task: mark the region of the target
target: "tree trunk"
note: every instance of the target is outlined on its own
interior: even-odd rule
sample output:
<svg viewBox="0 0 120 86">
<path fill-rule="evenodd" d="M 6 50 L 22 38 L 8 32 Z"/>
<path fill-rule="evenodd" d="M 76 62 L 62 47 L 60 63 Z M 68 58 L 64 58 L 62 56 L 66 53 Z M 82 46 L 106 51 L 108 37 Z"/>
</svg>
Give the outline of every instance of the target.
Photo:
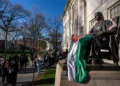
<svg viewBox="0 0 120 86">
<path fill-rule="evenodd" d="M 40 39 L 38 45 L 39 43 L 39 52 L 40 50 Z"/>
<path fill-rule="evenodd" d="M 32 52 L 34 55 L 34 40 L 32 40 Z"/>
<path fill-rule="evenodd" d="M 26 45 L 26 41 L 23 37 L 24 46 L 23 44 L 23 54 L 25 54 L 25 49 Z"/>
<path fill-rule="evenodd" d="M 15 40 L 15 50 L 17 55 L 17 50 L 18 52 L 17 47 L 17 40 Z"/>
<path fill-rule="evenodd" d="M 4 50 L 5 59 L 6 61 L 6 57 L 7 45 L 7 37 L 8 31 L 6 31 L 5 38 L 5 52 Z"/>
</svg>

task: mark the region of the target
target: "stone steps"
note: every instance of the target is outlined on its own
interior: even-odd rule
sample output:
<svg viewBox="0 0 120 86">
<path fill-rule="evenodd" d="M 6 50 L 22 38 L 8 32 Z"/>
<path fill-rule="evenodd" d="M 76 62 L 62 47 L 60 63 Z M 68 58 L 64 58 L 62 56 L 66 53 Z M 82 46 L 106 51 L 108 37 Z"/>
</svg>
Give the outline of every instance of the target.
<svg viewBox="0 0 120 86">
<path fill-rule="evenodd" d="M 55 86 L 120 86 L 120 66 L 118 66 L 111 64 L 98 64 L 90 65 L 92 64 L 87 64 L 87 70 L 89 74 L 89 76 L 86 82 L 84 83 L 79 83 L 72 81 L 68 81 L 67 76 L 66 78 L 66 74 L 67 64 L 66 66 L 65 62 L 60 62 L 62 63 L 58 63 L 56 67 L 57 69 L 56 75 L 56 79 L 55 83 L 56 82 Z M 58 83 L 59 81 L 59 85 Z"/>
<path fill-rule="evenodd" d="M 72 81 L 68 81 L 67 76 L 66 78 L 66 74 L 62 73 L 61 82 L 60 86 L 120 86 L 120 72 L 118 71 L 90 71 L 89 73 L 90 77 L 89 81 L 85 83 L 79 83 Z"/>
<path fill-rule="evenodd" d="M 120 66 L 107 64 L 101 64 L 103 65 L 99 64 L 101 65 L 95 64 L 96 65 L 87 64 L 87 70 L 89 71 L 93 70 L 93 71 L 98 70 L 102 71 L 100 70 L 105 71 L 120 71 Z"/>
</svg>

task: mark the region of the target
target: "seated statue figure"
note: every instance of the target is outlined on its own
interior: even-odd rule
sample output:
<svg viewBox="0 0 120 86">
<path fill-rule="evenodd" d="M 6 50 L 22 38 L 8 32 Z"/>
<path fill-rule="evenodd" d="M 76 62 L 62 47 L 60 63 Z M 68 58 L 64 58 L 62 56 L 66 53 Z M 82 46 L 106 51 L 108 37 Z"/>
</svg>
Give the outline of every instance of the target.
<svg viewBox="0 0 120 86">
<path fill-rule="evenodd" d="M 79 36 L 81 37 L 76 40 L 78 41 L 74 40 L 74 37 L 71 38 L 75 41 L 74 42 L 69 53 L 67 57 L 68 76 L 69 81 L 70 80 L 73 80 L 77 82 L 85 82 L 88 77 L 87 69 L 86 66 L 86 62 L 88 62 L 90 58 L 91 59 L 93 60 L 91 61 L 95 63 L 102 62 L 100 61 L 102 56 L 100 51 L 102 50 L 100 49 L 108 50 L 109 52 L 108 56 L 110 54 L 111 54 L 113 58 L 112 58 L 115 64 L 118 65 L 118 59 L 119 61 L 118 54 L 118 47 L 117 43 L 118 44 L 115 38 L 116 33 L 119 32 L 117 28 L 117 24 L 114 22 L 116 21 L 104 20 L 103 14 L 101 12 L 97 12 L 96 14 L 95 12 L 95 19 L 98 21 L 92 28 L 89 32 L 89 34 L 84 36 Z M 119 36 L 116 38 L 119 39 Z M 119 33 L 118 35 L 120 35 Z"/>
<path fill-rule="evenodd" d="M 118 58 L 119 60 L 118 53 L 118 49 L 115 49 L 116 47 L 115 48 L 116 44 L 114 38 L 112 35 L 116 34 L 117 26 L 116 28 L 116 23 L 113 21 L 108 20 L 104 20 L 103 14 L 100 12 L 96 12 L 94 16 L 95 16 L 96 21 L 98 21 L 90 30 L 88 34 L 88 35 L 91 34 L 93 35 L 91 40 L 89 42 L 86 49 L 85 56 L 86 61 L 89 62 L 89 61 L 92 62 L 93 65 L 95 63 L 95 59 L 101 60 L 99 59 L 102 58 L 98 55 L 101 48 L 105 49 L 109 49 L 111 54 L 112 55 L 114 64 L 118 65 L 118 60 L 119 62 Z"/>
</svg>

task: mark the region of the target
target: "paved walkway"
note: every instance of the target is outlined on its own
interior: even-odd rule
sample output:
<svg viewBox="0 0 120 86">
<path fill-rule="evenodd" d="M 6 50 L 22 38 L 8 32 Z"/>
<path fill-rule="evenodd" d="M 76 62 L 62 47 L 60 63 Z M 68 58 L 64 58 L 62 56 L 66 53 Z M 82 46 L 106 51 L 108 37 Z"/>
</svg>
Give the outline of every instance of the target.
<svg viewBox="0 0 120 86">
<path fill-rule="evenodd" d="M 28 68 L 26 69 L 20 70 L 18 73 L 17 78 L 17 82 L 16 86 L 33 86 L 31 85 L 35 83 L 31 82 L 33 81 L 33 76 L 34 68 Z M 1 83 L 2 79 L 0 76 L 0 86 L 12 86 L 7 84 L 5 85 L 4 85 Z M 34 76 L 35 74 L 34 79 L 36 79 L 38 75 L 35 73 Z M 43 70 L 43 72 L 44 72 L 44 71 Z M 41 71 L 41 73 L 42 73 L 42 72 Z"/>
</svg>

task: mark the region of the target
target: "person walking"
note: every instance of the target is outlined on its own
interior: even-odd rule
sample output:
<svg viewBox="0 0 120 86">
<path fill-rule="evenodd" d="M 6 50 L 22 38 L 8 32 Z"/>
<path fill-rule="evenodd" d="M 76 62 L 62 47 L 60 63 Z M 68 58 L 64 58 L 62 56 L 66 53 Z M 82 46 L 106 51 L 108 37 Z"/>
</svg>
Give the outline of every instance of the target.
<svg viewBox="0 0 120 86">
<path fill-rule="evenodd" d="M 4 62 L 2 66 L 2 83 L 4 84 L 6 78 L 6 82 L 8 83 L 9 81 L 8 76 L 9 72 L 8 67 L 8 61 L 4 61 Z"/>
<path fill-rule="evenodd" d="M 10 63 L 10 67 L 9 74 L 10 83 L 12 86 L 16 86 L 17 76 L 18 70 L 19 68 L 17 60 L 14 58 L 13 59 Z"/>
<path fill-rule="evenodd" d="M 4 59 L 1 55 L 0 58 L 0 75 L 2 71 L 2 64 L 4 63 Z"/>
<path fill-rule="evenodd" d="M 20 69 L 23 69 L 23 58 L 24 58 L 22 54 L 20 57 Z"/>
<path fill-rule="evenodd" d="M 37 54 L 37 57 L 35 63 L 36 61 L 37 73 L 38 75 L 40 72 L 40 70 L 41 66 L 40 68 L 41 64 L 41 58 L 39 54 Z"/>
</svg>

